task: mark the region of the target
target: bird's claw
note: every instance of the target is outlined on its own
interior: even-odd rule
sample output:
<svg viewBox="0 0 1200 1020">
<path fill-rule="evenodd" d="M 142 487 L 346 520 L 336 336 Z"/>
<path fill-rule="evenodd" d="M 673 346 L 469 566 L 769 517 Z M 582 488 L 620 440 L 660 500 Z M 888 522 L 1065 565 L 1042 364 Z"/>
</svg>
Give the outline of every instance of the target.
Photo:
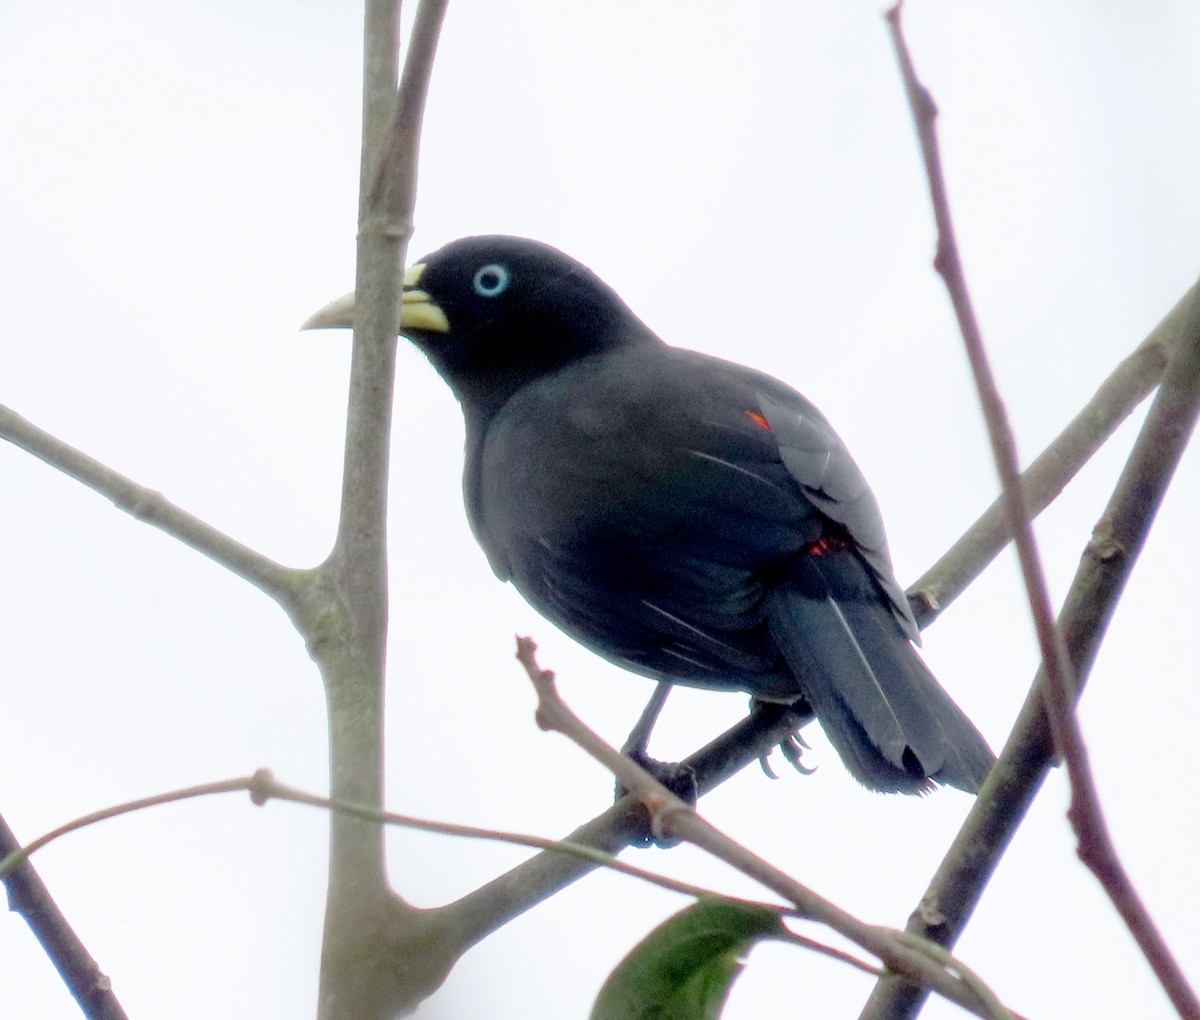
<svg viewBox="0 0 1200 1020">
<path fill-rule="evenodd" d="M 778 780 L 779 776 L 773 769 L 770 764 L 769 757 L 769 752 L 760 755 L 758 759 L 760 767 L 765 775 L 772 780 Z"/>
<path fill-rule="evenodd" d="M 817 770 L 815 766 L 810 768 L 802 763 L 802 756 L 803 750 L 811 750 L 810 746 L 802 738 L 799 733 L 792 733 L 777 745 L 782 755 L 795 770 L 803 775 L 811 775 Z M 776 781 L 779 777 L 770 764 L 768 754 L 763 754 L 758 760 L 763 772 L 769 778 Z"/>
<path fill-rule="evenodd" d="M 802 756 L 803 750 L 812 750 L 797 732 L 790 735 L 779 743 L 779 748 L 783 756 L 796 771 L 803 775 L 811 775 L 816 771 L 816 767 L 805 766 L 802 762 Z"/>
</svg>

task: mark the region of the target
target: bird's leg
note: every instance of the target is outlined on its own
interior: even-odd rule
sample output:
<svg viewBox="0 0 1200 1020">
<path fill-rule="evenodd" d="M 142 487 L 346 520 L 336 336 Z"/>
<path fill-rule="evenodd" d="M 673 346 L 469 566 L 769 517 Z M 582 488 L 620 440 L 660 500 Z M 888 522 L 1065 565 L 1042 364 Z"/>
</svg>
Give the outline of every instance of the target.
<svg viewBox="0 0 1200 1020">
<path fill-rule="evenodd" d="M 650 734 L 660 714 L 672 686 L 669 682 L 660 681 L 621 749 L 623 753 L 630 757 L 657 780 L 682 799 L 695 806 L 698 796 L 697 782 L 694 770 L 690 766 L 680 763 L 668 763 L 655 760 L 648 755 L 647 750 Z M 634 840 L 632 846 L 646 847 L 655 844 L 663 848 L 674 844 L 649 838 L 645 840 Z M 627 791 L 618 783 L 615 790 L 615 798 L 621 798 Z"/>
<path fill-rule="evenodd" d="M 673 685 L 665 681 L 658 681 L 652 695 L 623 745 L 620 752 L 636 759 L 646 756 L 650 734 L 658 718 Z"/>
</svg>

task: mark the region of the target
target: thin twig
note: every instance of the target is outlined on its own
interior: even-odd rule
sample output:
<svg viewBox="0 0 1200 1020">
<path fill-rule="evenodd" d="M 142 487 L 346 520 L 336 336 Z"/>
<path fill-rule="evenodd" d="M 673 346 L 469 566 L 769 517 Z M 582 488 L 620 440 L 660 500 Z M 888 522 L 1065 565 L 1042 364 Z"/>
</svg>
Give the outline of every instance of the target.
<svg viewBox="0 0 1200 1020">
<path fill-rule="evenodd" d="M 252 775 L 191 786 L 122 803 L 95 811 L 59 826 L 23 846 L 17 842 L 0 817 L 0 846 L 5 847 L 0 863 L 0 880 L 11 882 L 29 862 L 31 856 L 59 838 L 107 820 L 170 803 L 233 792 L 247 791 L 256 805 L 262 806 L 271 800 L 300 804 L 383 824 L 447 836 L 501 843 L 564 854 L 688 897 L 716 899 L 748 908 L 778 911 L 783 916 L 801 916 L 789 905 L 745 899 L 655 873 L 620 861 L 591 847 L 532 835 L 420 818 L 318 795 L 281 783 L 267 769 L 259 769 Z"/>
<path fill-rule="evenodd" d="M 650 813 L 655 836 L 685 839 L 794 904 L 801 916 L 823 923 L 882 960 L 888 968 L 933 989 L 979 1017 L 1012 1017 L 1003 1007 L 998 1013 L 960 976 L 963 969 L 954 964 L 945 965 L 942 947 L 926 947 L 913 941 L 911 936 L 862 922 L 748 850 L 701 817 L 695 809 L 666 788 L 632 760 L 609 745 L 574 714 L 558 695 L 552 671 L 542 669 L 535 659 L 536 644 L 529 638 L 518 638 L 518 656 L 538 694 L 537 721 L 541 728 L 562 733 L 611 771 L 619 783 L 641 800 Z"/>
<path fill-rule="evenodd" d="M 415 17 L 385 148 L 369 182 L 368 204 L 372 215 L 386 219 L 407 238 L 411 230 L 411 218 L 415 207 L 421 123 L 442 23 L 449 0 L 420 0 Z"/>
<path fill-rule="evenodd" d="M 262 789 L 265 795 L 275 799 L 312 806 L 394 826 L 441 835 L 507 844 L 541 850 L 573 857 L 676 893 L 695 898 L 711 898 L 751 908 L 777 911 L 784 915 L 796 916 L 795 911 L 784 905 L 729 896 L 717 891 L 685 882 L 625 863 L 592 847 L 538 836 L 420 818 L 345 802 L 308 793 L 272 780 Z"/>
<path fill-rule="evenodd" d="M 1110 620 L 1200 412 L 1200 291 L 1193 287 L 1194 299 L 1186 317 L 1182 338 L 1106 508 L 1084 553 L 1058 621 L 1080 686 L 1086 682 Z M 1042 674 L 1040 670 L 1002 753 L 906 929 L 951 946 L 964 927 L 992 873 L 1045 778 L 1053 758 L 1053 746 L 1044 713 L 1041 694 Z M 907 1020 L 917 1014 L 925 994 L 894 979 L 883 979 L 861 1015 L 861 1020 Z"/>
<path fill-rule="evenodd" d="M 965 344 L 985 418 L 1002 489 L 1008 524 L 1012 531 L 1042 656 L 1045 682 L 1039 686 L 1055 746 L 1066 764 L 1071 790 L 1071 803 L 1068 815 L 1078 839 L 1079 854 L 1096 875 L 1138 941 L 1166 991 L 1183 1015 L 1200 1016 L 1200 1006 L 1123 869 L 1109 835 L 1074 708 L 1076 688 L 1061 631 L 1056 627 L 1024 497 L 1013 438 L 987 359 L 981 332 L 972 307 L 953 228 L 935 131 L 936 108 L 928 92 L 918 79 L 900 25 L 901 2 L 886 14 L 924 158 L 938 234 L 935 266 L 945 281 Z"/>
<path fill-rule="evenodd" d="M 462 939 L 464 947 L 474 945 L 527 910 L 594 870 L 594 865 L 561 855 L 541 853 L 437 911 L 453 920 L 452 926 Z M 765 705 L 689 757 L 684 762 L 695 774 L 698 793 L 702 796 L 743 769 L 790 734 L 804 721 L 788 712 L 783 706 Z M 627 794 L 599 815 L 579 826 L 565 837 L 568 842 L 590 846 L 615 854 L 635 842 L 644 843 L 650 832 L 645 809 L 635 797 Z"/>
<path fill-rule="evenodd" d="M 802 917 L 795 907 L 733 896 L 633 866 L 588 846 L 531 835 L 420 818 L 317 795 L 278 782 L 267 769 L 259 769 L 253 775 L 188 787 L 111 806 L 72 820 L 22 847 L 0 817 L 0 879 L 8 885 L 11 907 L 25 916 L 90 1020 L 125 1020 L 125 1015 L 111 992 L 110 983 L 81 945 L 34 872 L 28 858 L 58 838 L 106 820 L 169 803 L 231 792 L 247 791 L 258 807 L 272 799 L 309 806 L 374 822 L 441 835 L 515 845 L 573 857 L 672 892 L 696 899 L 718 900 L 748 909 L 776 911 L 782 916 Z M 878 976 L 883 972 L 842 950 L 788 931 L 789 940 Z"/>
<path fill-rule="evenodd" d="M 262 795 L 255 792 L 270 775 L 263 770 L 251 776 L 213 782 L 175 790 L 115 805 L 95 811 L 64 824 L 10 853 L 0 861 L 0 878 L 4 878 L 33 854 L 55 840 L 70 833 L 106 820 L 160 805 L 217 794 L 240 791 L 250 791 L 257 801 Z"/>
<path fill-rule="evenodd" d="M 835 949 L 825 944 L 794 932 L 785 927 L 786 935 L 783 940 L 842 961 L 853 967 L 877 978 L 883 977 L 887 972 L 882 968 L 862 960 L 850 953 Z"/>
<path fill-rule="evenodd" d="M 1021 477 L 1030 515 L 1035 518 L 1057 497 L 1072 478 L 1158 384 L 1174 350 L 1178 348 L 1187 313 L 1200 292 L 1200 284 L 1191 287 L 1137 348 L 1117 365 L 1086 404 L 1055 439 L 1030 464 Z M 939 560 L 907 590 L 918 624 L 924 628 L 949 606 L 1012 539 L 1001 497 L 995 500 Z"/>
<path fill-rule="evenodd" d="M 1007 524 L 1012 533 L 1042 657 L 1047 673 L 1047 709 L 1056 745 L 1065 760 L 1072 780 L 1072 796 L 1099 813 L 1081 736 L 1074 713 L 1073 682 L 1063 643 L 1054 625 L 1054 616 L 1027 509 L 1014 438 L 989 364 L 982 333 L 972 305 L 956 239 L 942 167 L 936 131 L 936 107 L 927 89 L 919 82 L 901 28 L 901 2 L 887 11 L 887 18 L 913 116 L 924 161 L 937 229 L 937 251 L 934 263 L 947 288 L 964 343 L 985 421 L 1001 486 Z"/>
<path fill-rule="evenodd" d="M 111 982 L 88 951 L 60 910 L 31 864 L 27 861 L 8 870 L 0 863 L 0 875 L 6 887 L 9 909 L 23 917 L 88 1020 L 127 1020 L 127 1015 L 113 992 Z M 0 817 L 0 859 L 6 860 L 21 848 L 4 819 Z"/>
<path fill-rule="evenodd" d="M 39 428 L 7 407 L 0 406 L 0 436 L 112 501 L 117 507 L 137 519 L 150 524 L 201 553 L 283 603 L 287 602 L 304 572 L 286 568 L 228 536 L 167 500 L 158 492 L 140 485 Z"/>
</svg>

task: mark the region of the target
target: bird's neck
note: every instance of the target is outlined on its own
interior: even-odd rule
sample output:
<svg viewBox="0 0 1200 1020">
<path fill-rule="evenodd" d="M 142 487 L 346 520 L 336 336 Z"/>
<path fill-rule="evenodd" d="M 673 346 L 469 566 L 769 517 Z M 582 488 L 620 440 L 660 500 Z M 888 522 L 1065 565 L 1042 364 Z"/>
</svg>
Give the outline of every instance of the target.
<svg viewBox="0 0 1200 1020">
<path fill-rule="evenodd" d="M 555 328 L 553 324 L 520 338 L 519 356 L 515 357 L 511 338 L 498 338 L 494 346 L 488 341 L 476 345 L 470 356 L 469 366 L 458 366 L 442 373 L 462 405 L 469 432 L 473 424 L 483 432 L 488 421 L 523 387 L 591 358 L 610 355 L 624 349 L 631 349 L 663 343 L 650 329 L 631 315 L 628 320 L 607 329 L 605 323 L 597 323 L 588 331 L 586 343 L 580 343 L 578 331 Z"/>
</svg>

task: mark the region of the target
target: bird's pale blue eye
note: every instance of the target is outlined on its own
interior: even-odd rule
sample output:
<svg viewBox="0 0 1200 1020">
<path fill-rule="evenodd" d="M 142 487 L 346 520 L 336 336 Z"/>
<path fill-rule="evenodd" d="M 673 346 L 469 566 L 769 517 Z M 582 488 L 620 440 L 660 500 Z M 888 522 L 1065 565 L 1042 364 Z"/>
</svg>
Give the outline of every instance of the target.
<svg viewBox="0 0 1200 1020">
<path fill-rule="evenodd" d="M 474 289 L 480 296 L 489 298 L 498 296 L 508 287 L 510 280 L 509 271 L 501 264 L 488 264 L 479 269 L 474 276 L 473 283 Z"/>
</svg>

